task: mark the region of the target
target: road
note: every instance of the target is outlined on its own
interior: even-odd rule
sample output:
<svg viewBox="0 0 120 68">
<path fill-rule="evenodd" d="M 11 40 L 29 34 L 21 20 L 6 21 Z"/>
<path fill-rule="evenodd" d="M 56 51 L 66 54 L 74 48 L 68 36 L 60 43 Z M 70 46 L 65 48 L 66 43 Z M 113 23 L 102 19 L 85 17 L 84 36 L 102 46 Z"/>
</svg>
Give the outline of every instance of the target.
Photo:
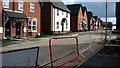
<svg viewBox="0 0 120 68">
<path fill-rule="evenodd" d="M 2 47 L 2 51 L 7 51 L 20 49 L 34 47 L 39 47 L 39 51 L 38 64 L 40 66 L 42 66 L 47 64 L 49 65 L 47 66 L 51 66 L 48 64 L 50 62 L 50 56 L 49 43 L 49 39 L 51 38 L 44 38 L 40 39 L 36 41 L 27 41 L 23 43 L 19 44 L 12 45 L 10 46 Z M 100 45 L 99 47 L 98 43 L 101 42 L 101 31 L 92 31 L 91 34 L 91 39 L 90 37 L 90 33 L 88 32 L 77 32 L 73 34 L 67 35 L 68 36 L 78 36 L 79 50 L 80 51 L 85 49 L 89 47 L 91 43 L 93 50 L 94 51 L 95 51 L 101 48 L 102 46 Z M 62 41 L 64 42 L 55 41 L 55 44 L 53 45 L 60 45 L 56 47 L 53 47 L 54 53 L 55 51 L 54 55 L 55 53 L 55 58 L 58 58 L 60 55 L 60 57 L 63 56 L 72 50 L 72 47 L 73 49 L 74 47 L 73 52 L 76 47 L 72 46 L 75 45 L 72 43 L 75 43 L 75 39 L 70 39 L 68 40 L 69 39 Z M 84 55 L 88 57 L 91 56 L 89 55 L 95 53 L 90 51 L 85 54 Z M 71 58 L 77 57 L 76 56 L 76 52 L 74 57 L 73 54 Z M 104 37 L 104 32 L 103 34 L 103 39 Z M 67 60 L 69 60 L 68 57 Z M 66 62 L 65 60 L 64 62 Z M 72 44 L 74 45 L 71 45 Z M 65 45 L 67 46 L 64 46 Z"/>
<path fill-rule="evenodd" d="M 90 33 L 89 32 L 78 32 L 75 34 L 70 36 L 78 35 L 78 40 L 79 40 L 79 48 L 80 48 L 80 50 L 84 50 L 85 48 L 88 48 L 90 44 L 92 45 L 95 42 L 101 41 L 101 32 L 100 31 L 97 31 L 97 32 L 91 32 L 91 39 L 90 39 Z M 39 65 L 42 66 L 47 63 L 46 62 L 50 61 L 49 47 L 48 46 L 42 46 L 40 47 Z M 54 50 L 56 52 L 59 53 L 59 54 L 57 54 L 57 56 L 60 56 L 60 53 L 62 53 L 61 55 L 63 54 L 63 52 L 57 52 L 57 51 L 59 51 L 59 49 L 63 49 L 61 51 L 67 52 L 66 51 L 71 51 L 67 49 L 71 49 L 68 47 L 67 46 L 65 47 L 65 46 L 62 47 L 61 45 L 61 48 L 60 47 L 56 48 L 56 50 Z M 63 44 L 64 45 L 66 43 L 66 44 L 68 43 L 71 44 L 72 43 L 75 43 L 71 41 L 70 43 L 70 40 L 65 40 L 64 42 L 61 42 L 61 43 L 58 42 L 55 42 L 59 44 Z M 73 58 L 73 55 L 72 58 Z M 71 39 L 72 40 L 72 39 Z M 74 41 L 74 40 L 73 40 Z"/>
</svg>

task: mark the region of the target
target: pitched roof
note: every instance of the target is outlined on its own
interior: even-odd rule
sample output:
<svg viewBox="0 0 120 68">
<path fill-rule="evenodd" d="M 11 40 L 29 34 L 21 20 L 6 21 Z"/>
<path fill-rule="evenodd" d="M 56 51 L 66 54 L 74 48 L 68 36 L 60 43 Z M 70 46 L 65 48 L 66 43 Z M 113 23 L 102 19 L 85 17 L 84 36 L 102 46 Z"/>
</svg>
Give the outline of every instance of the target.
<svg viewBox="0 0 120 68">
<path fill-rule="evenodd" d="M 54 7 L 61 9 L 65 11 L 70 12 L 70 10 L 66 7 L 68 6 L 65 6 L 63 2 L 60 0 L 56 1 L 58 0 L 49 0 L 52 4 Z"/>
<path fill-rule="evenodd" d="M 69 9 L 71 12 L 71 14 L 78 14 L 80 10 L 80 6 L 81 7 L 83 6 L 80 4 L 72 4 L 70 5 L 66 5 Z"/>
<path fill-rule="evenodd" d="M 88 12 L 87 13 L 88 19 L 92 19 L 91 18 L 93 15 L 91 11 L 90 11 Z"/>
<path fill-rule="evenodd" d="M 93 16 L 96 21 L 97 21 L 97 16 Z"/>
<path fill-rule="evenodd" d="M 82 11 L 84 16 L 85 10 L 87 11 L 87 8 L 86 7 L 82 7 Z"/>
<path fill-rule="evenodd" d="M 27 19 L 27 17 L 24 13 L 20 13 L 12 11 L 8 11 L 4 10 L 5 14 L 10 18 L 23 19 Z"/>
</svg>

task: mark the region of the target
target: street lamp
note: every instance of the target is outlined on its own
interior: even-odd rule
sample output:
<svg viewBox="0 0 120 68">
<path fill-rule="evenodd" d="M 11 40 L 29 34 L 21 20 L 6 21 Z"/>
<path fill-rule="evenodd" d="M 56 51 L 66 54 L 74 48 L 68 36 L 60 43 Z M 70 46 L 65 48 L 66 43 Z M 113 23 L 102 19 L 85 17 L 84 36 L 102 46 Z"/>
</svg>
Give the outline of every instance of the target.
<svg viewBox="0 0 120 68">
<path fill-rule="evenodd" d="M 106 25 L 105 36 L 105 45 L 107 42 L 107 0 L 106 1 L 106 23 L 105 27 Z"/>
</svg>

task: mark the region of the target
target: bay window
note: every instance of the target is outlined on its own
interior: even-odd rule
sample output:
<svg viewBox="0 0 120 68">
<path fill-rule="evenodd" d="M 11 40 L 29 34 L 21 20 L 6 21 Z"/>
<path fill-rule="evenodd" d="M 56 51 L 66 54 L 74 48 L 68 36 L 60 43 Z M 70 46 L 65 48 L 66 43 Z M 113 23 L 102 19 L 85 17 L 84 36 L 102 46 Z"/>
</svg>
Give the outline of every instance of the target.
<svg viewBox="0 0 120 68">
<path fill-rule="evenodd" d="M 79 29 L 83 28 L 82 27 L 82 24 L 80 22 L 79 24 Z"/>
<path fill-rule="evenodd" d="M 31 32 L 37 32 L 37 19 L 29 19 L 28 22 L 28 31 Z"/>
</svg>

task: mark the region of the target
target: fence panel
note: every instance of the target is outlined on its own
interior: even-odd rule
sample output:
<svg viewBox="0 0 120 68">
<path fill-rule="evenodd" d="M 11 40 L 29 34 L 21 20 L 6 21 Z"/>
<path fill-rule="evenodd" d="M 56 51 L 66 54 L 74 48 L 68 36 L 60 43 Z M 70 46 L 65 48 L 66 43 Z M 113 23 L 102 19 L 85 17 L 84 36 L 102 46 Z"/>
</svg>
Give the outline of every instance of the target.
<svg viewBox="0 0 120 68">
<path fill-rule="evenodd" d="M 39 49 L 40 48 L 36 47 L 35 48 L 23 49 L 16 50 L 4 52 L 2 54 L 2 68 L 37 68 L 37 62 Z"/>
<path fill-rule="evenodd" d="M 51 59 L 51 65 L 53 68 L 57 68 L 62 66 L 72 61 L 77 60 L 81 62 L 78 58 L 79 56 L 78 44 L 78 40 L 77 37 L 59 37 L 57 38 L 53 38 L 49 40 L 50 55 Z"/>
</svg>

